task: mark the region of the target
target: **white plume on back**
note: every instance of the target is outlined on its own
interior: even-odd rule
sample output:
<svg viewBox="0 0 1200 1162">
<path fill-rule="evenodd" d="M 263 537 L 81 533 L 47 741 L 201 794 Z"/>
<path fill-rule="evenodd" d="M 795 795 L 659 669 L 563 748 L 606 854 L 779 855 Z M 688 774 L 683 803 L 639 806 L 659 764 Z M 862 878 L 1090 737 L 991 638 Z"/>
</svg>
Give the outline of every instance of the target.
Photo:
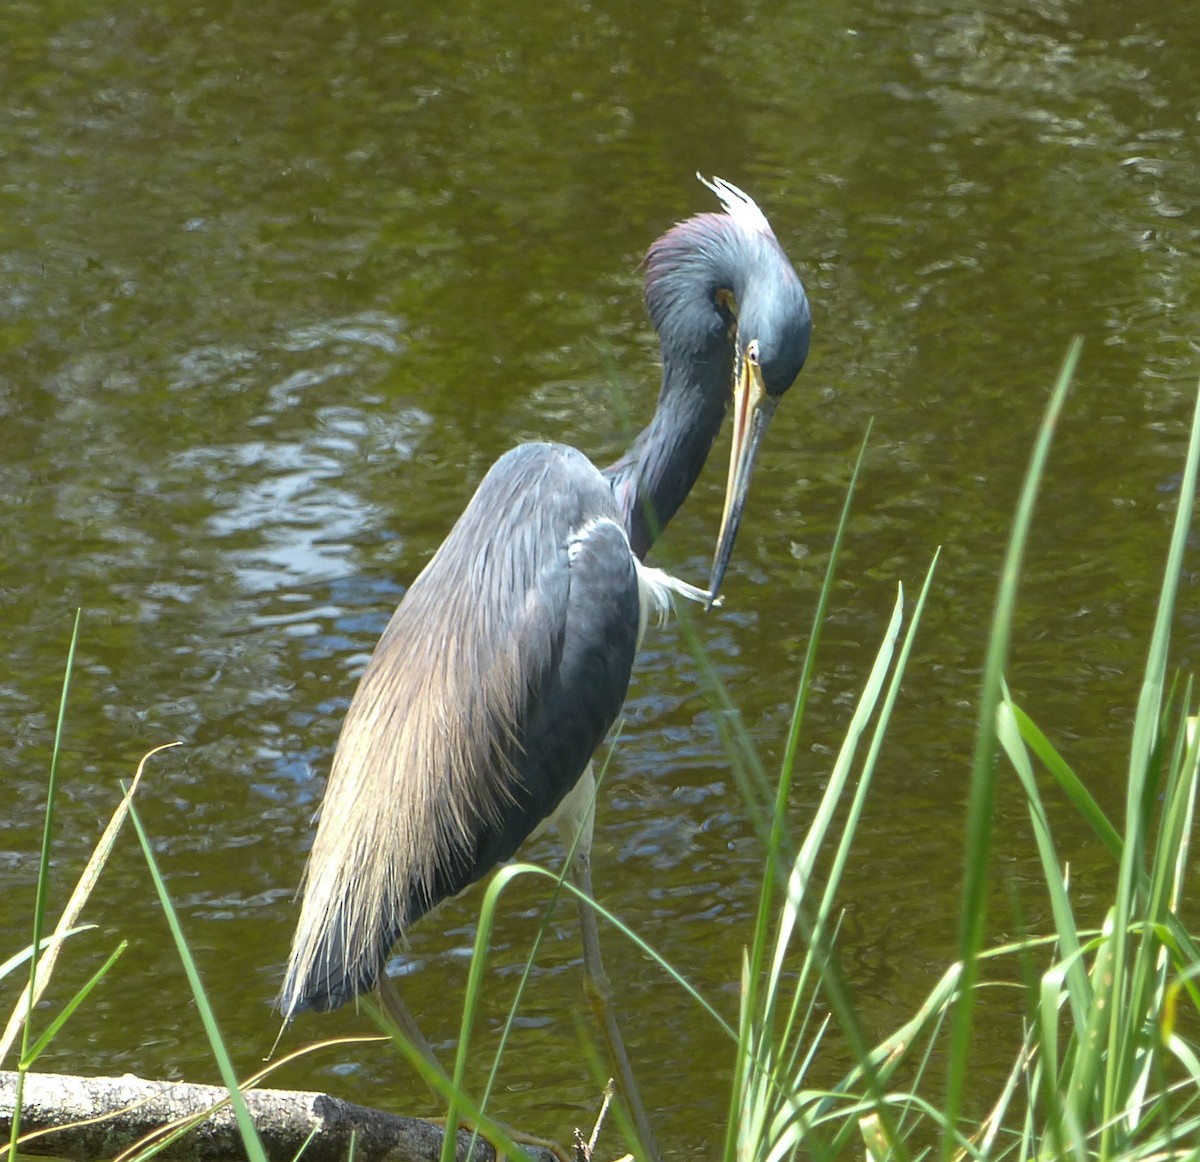
<svg viewBox="0 0 1200 1162">
<path fill-rule="evenodd" d="M 651 622 L 661 626 L 665 624 L 674 606 L 674 599 L 678 597 L 704 605 L 711 601 L 711 594 L 660 569 L 645 565 L 629 549 L 636 573 L 639 601 L 639 625 L 637 641 L 640 646 L 647 625 Z M 627 535 L 620 524 L 608 517 L 591 518 L 573 534 L 568 544 L 569 560 L 575 560 L 588 536 L 599 526 L 608 526 L 617 530 L 628 541 Z M 719 597 L 712 604 L 720 606 L 723 599 Z"/>
<path fill-rule="evenodd" d="M 648 622 L 652 620 L 659 625 L 664 625 L 673 607 L 673 599 L 677 596 L 706 606 L 711 600 L 710 593 L 673 576 L 660 569 L 644 565 L 635 559 L 639 597 L 639 645 Z M 723 602 L 719 596 L 713 604 L 719 605 Z"/>
</svg>

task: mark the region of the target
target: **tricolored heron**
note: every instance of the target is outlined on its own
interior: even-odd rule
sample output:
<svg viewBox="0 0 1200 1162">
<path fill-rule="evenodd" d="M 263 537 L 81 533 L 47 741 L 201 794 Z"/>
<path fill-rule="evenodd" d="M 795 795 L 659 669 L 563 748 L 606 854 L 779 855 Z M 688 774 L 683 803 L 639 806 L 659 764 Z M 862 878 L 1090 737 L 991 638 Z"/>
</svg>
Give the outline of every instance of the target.
<svg viewBox="0 0 1200 1162">
<path fill-rule="evenodd" d="M 644 262 L 646 303 L 661 344 L 663 375 L 656 413 L 625 456 L 603 471 L 570 446 L 545 443 L 524 444 L 501 457 L 483 479 L 467 508 L 394 612 L 357 687 L 341 732 L 304 881 L 302 908 L 279 1004 L 287 1021 L 304 1009 L 328 1010 L 379 986 L 384 1006 L 417 1044 L 429 1050 L 384 973 L 386 959 L 406 928 L 507 859 L 534 830 L 552 818 L 574 856 L 570 874 L 585 896 L 591 898 L 590 853 L 595 788 L 590 759 L 620 712 L 647 612 L 665 612 L 672 592 L 713 603 L 726 570 L 758 450 L 774 410 L 807 359 L 811 323 L 805 291 L 764 215 L 749 196 L 719 178 L 710 183 L 725 212 L 700 214 L 677 224 L 652 245 Z M 733 441 L 724 510 L 707 594 L 645 566 L 641 560 L 691 490 L 732 401 Z M 585 967 L 603 1006 L 605 1027 L 626 1098 L 641 1134 L 653 1142 L 608 1000 L 594 911 L 581 902 Z"/>
</svg>

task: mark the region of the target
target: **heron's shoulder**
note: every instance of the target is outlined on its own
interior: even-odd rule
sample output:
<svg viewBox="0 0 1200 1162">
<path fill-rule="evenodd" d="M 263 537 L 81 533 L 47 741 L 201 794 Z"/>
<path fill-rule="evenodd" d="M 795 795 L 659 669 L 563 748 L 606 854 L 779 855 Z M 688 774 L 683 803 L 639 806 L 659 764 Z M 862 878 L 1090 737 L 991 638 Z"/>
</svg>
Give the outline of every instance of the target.
<svg viewBox="0 0 1200 1162">
<path fill-rule="evenodd" d="M 476 501 L 515 519 L 535 512 L 543 517 L 554 516 L 556 520 L 581 521 L 615 514 L 615 503 L 608 481 L 586 455 L 569 445 L 551 442 L 530 442 L 513 448 L 498 459 L 479 486 Z"/>
<path fill-rule="evenodd" d="M 570 475 L 585 479 L 601 474 L 584 453 L 567 444 L 547 441 L 536 441 L 521 444 L 504 453 L 493 466 L 492 472 L 511 473 Z"/>
</svg>

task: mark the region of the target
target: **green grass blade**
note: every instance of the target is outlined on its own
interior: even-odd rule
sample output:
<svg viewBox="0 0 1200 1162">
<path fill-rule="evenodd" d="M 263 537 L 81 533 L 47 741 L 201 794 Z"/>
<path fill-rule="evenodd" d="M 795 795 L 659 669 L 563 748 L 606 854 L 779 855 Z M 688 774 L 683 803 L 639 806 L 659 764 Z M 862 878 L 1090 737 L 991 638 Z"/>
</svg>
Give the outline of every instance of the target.
<svg viewBox="0 0 1200 1162">
<path fill-rule="evenodd" d="M 945 1104 L 945 1127 L 941 1143 L 941 1162 L 952 1162 L 956 1144 L 954 1131 L 966 1088 L 968 1058 L 972 1036 L 974 989 L 978 976 L 978 957 L 983 941 L 987 915 L 987 888 L 995 785 L 996 717 L 1006 665 L 1020 575 L 1036 499 L 1055 429 L 1079 358 L 1082 343 L 1077 339 L 1071 346 L 1050 397 L 1021 493 L 1001 576 L 984 667 L 976 745 L 972 765 L 966 843 L 967 852 L 960 923 L 960 955 L 963 967 L 962 991 L 954 1013 Z"/>
<path fill-rule="evenodd" d="M 28 947 L 0 963 L 0 980 L 18 969 L 28 961 L 32 954 L 32 948 Z M 86 924 L 73 927 L 59 934 L 49 936 L 42 938 L 41 949 L 44 953 L 52 944 L 61 943 L 70 937 L 83 932 L 95 930 L 97 926 L 93 924 Z"/>
<path fill-rule="evenodd" d="M 875 1048 L 866 1059 L 855 1065 L 830 1093 L 830 1099 L 844 1099 L 853 1093 L 873 1071 L 880 1084 L 884 1086 L 903 1062 L 914 1045 L 933 1027 L 937 1026 L 954 1001 L 961 983 L 961 965 L 954 964 L 944 973 L 913 1017 Z M 843 1124 L 830 1144 L 830 1155 L 841 1158 L 842 1151 L 855 1134 L 853 1125 Z M 864 1108 L 871 1108 L 864 1100 Z"/>
<path fill-rule="evenodd" d="M 865 1040 L 855 1029 L 854 1012 L 845 993 L 831 977 L 829 967 L 831 951 L 818 927 L 804 924 L 807 951 L 791 1014 L 782 1029 L 777 1029 L 775 1014 L 780 998 L 780 979 L 796 925 L 802 923 L 807 889 L 810 884 L 818 853 L 822 849 L 853 767 L 858 746 L 870 722 L 889 672 L 902 621 L 903 595 L 899 594 L 870 672 L 858 700 L 818 806 L 788 878 L 784 903 L 780 912 L 774 952 L 761 994 L 757 1038 L 768 1053 L 768 1059 L 752 1066 L 755 1085 L 768 1085 L 768 1075 L 780 1062 L 780 1054 L 773 1051 L 776 1045 L 786 1046 L 790 1039 L 796 1010 L 812 972 L 820 974 L 827 984 L 827 993 L 832 999 L 840 992 L 840 1002 L 830 999 L 846 1034 L 866 1052 Z M 804 1122 L 795 1115 L 787 1078 L 778 1079 L 780 1108 L 770 1121 L 775 1128 L 782 1117 L 788 1134 L 775 1129 L 776 1141 L 761 1143 L 748 1157 L 769 1159 L 787 1141 L 792 1141 Z M 808 1144 L 810 1152 L 820 1148 L 810 1137 Z"/>
<path fill-rule="evenodd" d="M 792 776 L 812 677 L 815 671 L 817 653 L 843 543 L 854 499 L 869 443 L 873 420 L 868 425 L 853 468 L 830 551 L 826 572 L 813 617 L 813 631 L 810 635 L 802 665 L 787 736 L 775 801 L 769 851 L 778 852 L 786 831 L 787 810 Z"/>
<path fill-rule="evenodd" d="M 25 1070 L 31 1069 L 38 1056 L 42 1053 L 73 1013 L 77 1011 L 93 990 L 108 973 L 126 949 L 128 942 L 123 940 L 101 966 L 77 992 L 28 1051 L 28 1057 L 22 1059 L 19 1068 Z"/>
<path fill-rule="evenodd" d="M 499 1075 L 503 1056 L 518 1015 L 525 991 L 531 978 L 537 955 L 541 947 L 582 836 L 578 832 L 566 854 L 547 903 L 543 909 L 538 928 L 532 941 L 505 1020 L 479 1104 L 485 1112 Z M 619 741 L 623 725 L 619 722 L 613 734 L 600 771 L 596 774 L 590 810 L 594 813 L 597 798 L 605 782 L 611 760 Z"/>
<path fill-rule="evenodd" d="M 1116 859 L 1120 859 L 1124 845 L 1119 833 L 1082 782 L 1037 725 L 1020 707 L 1013 705 L 1012 711 L 1024 742 L 1038 758 L 1063 790 L 1069 800 Z"/>
<path fill-rule="evenodd" d="M 1038 1027 L 1039 1031 L 1038 1052 L 1040 1077 L 1042 1081 L 1042 1098 L 1045 1104 L 1044 1117 L 1048 1123 L 1050 1140 L 1053 1144 L 1052 1157 L 1063 1157 L 1064 1114 L 1059 1101 L 1058 1081 L 1060 1068 L 1058 1037 L 1059 1031 L 1059 1003 L 1069 965 L 1061 962 L 1043 974 L 1039 992 Z"/>
<path fill-rule="evenodd" d="M 749 960 L 747 1007 L 752 1014 L 759 1013 L 758 992 L 765 962 L 769 936 L 775 913 L 775 878 L 777 869 L 786 874 L 784 852 L 791 781 L 798 744 L 827 609 L 832 594 L 837 565 L 849 520 L 852 502 L 865 458 L 870 431 L 868 426 L 851 475 L 818 598 L 796 692 L 779 782 L 769 823 L 757 825 L 765 840 L 764 869 Z M 732 1162 L 738 1153 L 738 1121 L 749 1056 L 740 1050 L 735 1060 L 723 1157 L 726 1162 Z M 750 796 L 743 794 L 749 807 L 754 811 Z"/>
<path fill-rule="evenodd" d="M 52 934 L 43 940 L 44 955 L 39 960 L 36 973 L 36 986 L 31 990 L 26 987 L 0 1037 L 0 1061 L 4 1060 L 24 1027 L 29 995 L 36 1005 L 53 972 L 67 934 L 90 926 L 77 927 L 76 923 L 97 883 L 124 823 L 130 802 L 139 784 L 149 759 L 161 751 L 179 745 L 171 743 L 151 749 L 142 757 L 133 779 L 96 844 L 78 879 Z"/>
<path fill-rule="evenodd" d="M 1114 975 L 1114 993 L 1108 1015 L 1106 1073 L 1100 1152 L 1105 1156 L 1113 1149 L 1116 1121 L 1124 1106 L 1123 1095 L 1134 1069 L 1134 1039 L 1140 1032 L 1125 1019 L 1129 988 L 1141 990 L 1147 966 L 1144 957 L 1137 972 L 1138 980 L 1127 981 L 1128 933 L 1140 871 L 1146 811 L 1146 792 L 1159 735 L 1170 633 L 1194 505 L 1200 454 L 1200 393 L 1198 389 L 1176 514 L 1133 731 L 1129 767 L 1126 807 L 1126 842 L 1119 868 L 1113 932 L 1112 970 Z"/>
<path fill-rule="evenodd" d="M 158 866 L 148 837 L 136 808 L 130 802 L 129 815 L 134 825 L 157 894 L 173 938 L 223 1082 L 229 1092 L 232 1106 L 250 1162 L 267 1162 L 267 1156 L 241 1091 L 236 1073 L 226 1048 L 177 915 Z"/>
<path fill-rule="evenodd" d="M 1171 913 L 1176 913 L 1182 905 L 1183 887 L 1191 849 L 1190 839 L 1194 823 L 1198 780 L 1200 782 L 1200 731 L 1196 730 L 1196 718 L 1188 718 L 1185 725 L 1188 749 L 1175 809 L 1181 812 L 1177 822 L 1178 832 L 1175 842 L 1174 865 L 1172 880 L 1172 893 L 1167 905 Z"/>
<path fill-rule="evenodd" d="M 1181 1064 L 1190 1078 L 1192 1085 L 1200 1089 L 1200 1061 L 1193 1047 L 1179 1037 L 1172 1035 L 1167 1041 L 1166 1047 Z"/>
<path fill-rule="evenodd" d="M 67 706 L 81 620 L 81 609 L 77 609 L 71 635 L 60 698 L 50 768 L 33 922 L 33 935 L 30 948 L 41 949 L 48 902 L 49 878 L 54 816 L 58 782 L 58 771 Z M 22 1038 L 22 1059 L 28 1055 L 39 956 L 31 960 L 27 1013 Z"/>
<path fill-rule="evenodd" d="M 1007 1076 L 998 1099 L 989 1115 L 984 1119 L 979 1140 L 980 1153 L 986 1157 L 993 1153 L 996 1140 L 1002 1128 L 1006 1128 L 1005 1116 L 1010 1108 L 1023 1080 L 1028 1081 L 1032 1051 L 1033 1035 L 1026 1029 L 1026 1034 Z M 1032 1140 L 1032 1124 L 1028 1116 L 1034 1103 L 1028 1102 L 1022 1135 L 1023 1140 L 1018 1150 L 1019 1157 L 1028 1157 L 1037 1152 L 1026 1142 Z"/>
<path fill-rule="evenodd" d="M 1133 1014 L 1144 1015 L 1150 1024 L 1165 1010 L 1170 964 L 1161 936 L 1181 886 L 1181 853 L 1187 849 L 1186 832 L 1190 826 L 1194 805 L 1197 741 L 1185 722 L 1175 735 L 1162 794 L 1162 808 L 1152 846 L 1148 852 L 1151 862 L 1148 886 L 1139 892 L 1137 951 L 1130 983 L 1130 1009 Z M 1131 1084 L 1121 1103 L 1124 1124 L 1132 1131 L 1153 1110 L 1164 1087 L 1154 1084 L 1162 1068 L 1161 1043 L 1158 1038 L 1138 1036 L 1132 1048 Z M 1183 700 L 1188 706 L 1192 692 L 1190 681 Z"/>
<path fill-rule="evenodd" d="M 814 939 L 821 940 L 834 909 L 837 891 L 850 857 L 852 842 L 863 814 L 875 771 L 915 640 L 940 556 L 940 548 L 930 564 L 893 667 L 874 728 L 871 741 L 861 769 L 857 786 L 843 825 L 840 841 L 831 862 L 814 929 Z M 895 630 L 898 634 L 903 594 L 901 589 L 895 608 Z M 876 664 L 881 681 L 884 675 L 881 665 L 883 654 L 881 649 Z M 868 688 L 873 683 L 876 672 L 874 668 L 867 680 Z M 889 634 L 889 658 L 894 644 L 894 634 Z M 877 694 L 872 699 L 873 705 Z"/>
<path fill-rule="evenodd" d="M 902 624 L 903 596 L 901 592 L 897 597 L 889 623 L 844 735 L 840 749 L 800 850 L 791 868 L 764 994 L 764 1022 L 768 1026 L 794 928 L 799 919 L 807 887 L 812 880 L 817 857 L 824 845 L 852 769 L 856 751 L 873 715 L 889 671 L 897 638 Z"/>
<path fill-rule="evenodd" d="M 1067 1091 L 1066 1103 L 1079 1125 L 1095 1125 L 1101 1104 L 1097 1097 L 1097 1086 L 1103 1066 L 1107 1014 L 1113 998 L 1113 979 L 1112 964 L 1114 915 L 1111 911 L 1106 918 L 1102 935 L 1096 944 L 1091 973 L 1091 987 L 1095 997 L 1090 1010 L 1087 1028 L 1077 1047 Z"/>
<path fill-rule="evenodd" d="M 576 886 L 559 874 L 531 864 L 510 864 L 500 869 L 488 884 L 481 907 L 467 984 L 454 1071 L 448 1094 L 447 1132 L 443 1139 L 441 1162 L 452 1162 L 455 1154 L 455 1137 L 451 1129 L 462 1115 L 469 1118 L 482 1133 L 510 1155 L 519 1156 L 519 1148 L 501 1126 L 489 1117 L 481 1107 L 473 1103 L 465 1091 L 465 1073 L 476 1014 L 481 996 L 490 938 L 499 899 L 510 883 L 519 876 L 531 874 L 548 878 L 558 891 L 565 890 L 579 899 L 586 899 Z M 589 900 L 590 904 L 601 917 L 610 921 L 662 967 L 670 969 L 665 960 L 601 906 Z M 718 1021 L 732 1039 L 734 1032 L 690 985 L 688 990 Z"/>
<path fill-rule="evenodd" d="M 900 626 L 902 594 L 897 599 L 892 619 L 863 692 L 834 770 L 849 769 L 852 754 L 876 706 L 878 710 L 869 746 L 824 884 L 814 923 L 803 932 L 808 950 L 793 990 L 792 1008 L 774 1041 L 784 1046 L 791 1039 L 793 1048 L 785 1064 L 790 1079 L 785 1095 L 798 1089 L 805 1071 L 796 1024 L 804 996 L 810 1009 L 817 992 L 806 984 L 813 970 L 820 971 L 824 997 L 856 1059 L 874 1105 L 871 1116 L 898 1159 L 906 1156 L 905 1140 L 894 1120 L 895 1115 L 882 1090 L 883 1082 L 875 1068 L 875 1060 L 833 958 L 833 940 L 828 928 L 835 909 L 835 900 L 870 786 L 932 584 L 939 557 L 935 553 L 898 652 L 895 648 Z M 791 929 L 801 917 L 802 888 L 814 869 L 811 860 L 805 864 L 805 849 L 815 835 L 821 841 L 813 844 L 812 859 L 828 828 L 819 811 L 795 865 L 802 874 L 789 876 L 788 900 L 781 918 L 772 973 L 764 990 L 764 1019 L 761 1034 L 764 1041 L 771 1026 L 768 1020 L 780 980 L 781 950 L 790 939 Z M 828 782 L 821 806 L 841 801 L 846 778 L 835 773 Z M 837 1157 L 843 1143 L 831 1146 L 815 1142 L 810 1134 L 804 1144 L 810 1154 L 816 1149 Z M 798 1114 L 790 1122 L 789 1129 L 802 1126 Z M 888 685 L 880 702 L 885 677 Z M 805 1114 L 802 1125 L 812 1126 Z M 815 1051 L 815 1041 L 807 1055 Z"/>
<path fill-rule="evenodd" d="M 499 1076 L 503 1054 L 516 1021 L 525 990 L 531 978 L 537 955 L 546 935 L 556 905 L 559 899 L 583 834 L 578 832 L 566 854 L 552 889 L 530 948 L 493 1056 L 492 1065 L 479 1104 L 480 1109 L 486 1113 L 491 1095 Z M 619 742 L 624 723 L 618 723 L 610 742 L 602 765 L 594 780 L 594 788 L 590 808 L 594 813 L 596 801 L 605 782 L 611 760 Z M 476 1003 L 479 994 L 474 994 L 467 1003 Z M 468 1154 L 474 1150 L 475 1140 L 473 1135 Z"/>
<path fill-rule="evenodd" d="M 1059 956 L 1070 965 L 1066 978 L 1073 1020 L 1080 1035 L 1085 1030 L 1092 998 L 1085 967 L 1079 956 L 1080 942 L 1073 909 L 1067 894 L 1062 868 L 1053 842 L 1051 828 L 1017 724 L 1016 710 L 1005 687 L 998 720 L 998 738 L 1025 791 L 1027 804 L 1042 865 L 1042 871 L 1049 895 L 1059 946 Z"/>
<path fill-rule="evenodd" d="M 39 965 L 46 952 L 43 937 L 48 898 L 50 857 L 58 779 L 58 768 L 68 699 L 81 618 L 81 609 L 76 610 L 61 691 L 50 768 L 32 930 L 29 982 L 20 1058 L 25 1060 L 29 1051 Z M 10 1134 L 9 1152 L 10 1162 L 17 1162 L 17 1141 L 20 1135 L 20 1114 L 23 1097 L 25 1071 L 19 1068 Z"/>
</svg>

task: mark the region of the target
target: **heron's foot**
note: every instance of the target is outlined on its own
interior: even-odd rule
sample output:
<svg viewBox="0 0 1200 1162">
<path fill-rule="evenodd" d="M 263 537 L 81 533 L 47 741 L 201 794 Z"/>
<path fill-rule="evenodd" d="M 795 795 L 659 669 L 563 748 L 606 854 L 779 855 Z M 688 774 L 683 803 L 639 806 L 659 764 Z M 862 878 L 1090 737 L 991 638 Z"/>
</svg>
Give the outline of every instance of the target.
<svg viewBox="0 0 1200 1162">
<path fill-rule="evenodd" d="M 517 1130 L 502 1123 L 495 1123 L 514 1144 L 548 1152 L 560 1162 L 578 1162 L 578 1155 L 573 1151 L 568 1151 L 557 1143 L 542 1137 Z M 491 1147 L 495 1154 L 497 1162 L 504 1162 L 508 1157 L 503 1146 L 498 1142 L 483 1127 L 477 1127 L 469 1118 L 459 1117 L 459 1129 L 474 1133 Z M 447 1119 L 443 1118 L 428 1119 L 443 1128 L 444 1133 L 447 1129 Z"/>
</svg>

